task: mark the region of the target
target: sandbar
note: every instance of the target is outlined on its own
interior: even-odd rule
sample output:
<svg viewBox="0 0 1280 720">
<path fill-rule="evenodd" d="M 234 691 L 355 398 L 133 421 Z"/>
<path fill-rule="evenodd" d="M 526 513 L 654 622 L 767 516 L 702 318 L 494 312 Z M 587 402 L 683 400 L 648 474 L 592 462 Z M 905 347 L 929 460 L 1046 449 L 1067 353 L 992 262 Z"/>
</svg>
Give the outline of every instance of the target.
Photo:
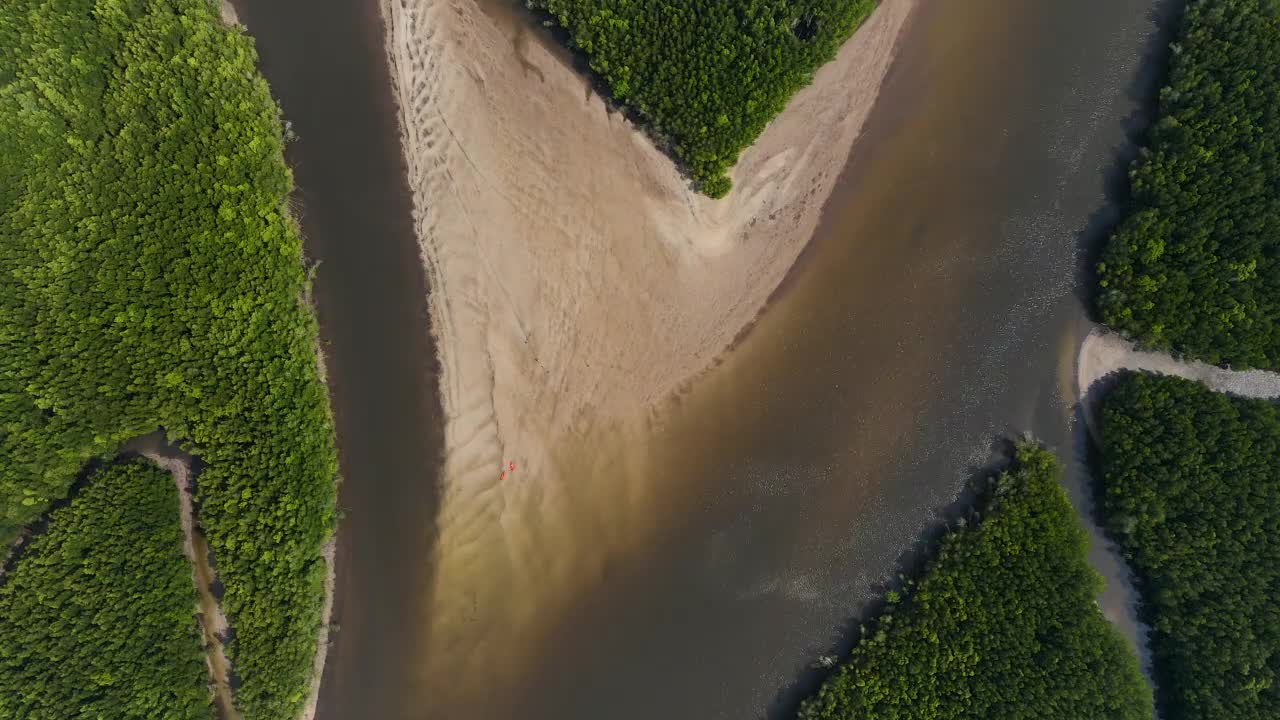
<svg viewBox="0 0 1280 720">
<path fill-rule="evenodd" d="M 639 448 L 662 421 L 661 408 L 718 360 L 758 315 L 811 238 L 891 66 L 899 40 L 920 0 L 885 0 L 808 87 L 799 92 L 732 169 L 733 192 L 720 202 L 697 194 L 668 155 L 594 90 L 593 80 L 574 68 L 574 58 L 525 16 L 495 0 L 381 0 L 394 88 L 399 103 L 402 144 L 414 200 L 414 220 L 430 291 L 430 320 L 439 355 L 445 444 L 430 626 L 433 658 L 448 658 L 449 677 L 501 675 L 503 663 L 519 668 L 518 650 L 539 627 L 539 616 L 565 600 L 573 578 L 604 570 L 605 557 L 644 545 L 627 519 L 653 513 L 614 511 L 654 500 Z M 575 467 L 564 460 L 576 446 L 599 456 Z M 443 674 L 426 669 L 427 682 Z"/>
</svg>

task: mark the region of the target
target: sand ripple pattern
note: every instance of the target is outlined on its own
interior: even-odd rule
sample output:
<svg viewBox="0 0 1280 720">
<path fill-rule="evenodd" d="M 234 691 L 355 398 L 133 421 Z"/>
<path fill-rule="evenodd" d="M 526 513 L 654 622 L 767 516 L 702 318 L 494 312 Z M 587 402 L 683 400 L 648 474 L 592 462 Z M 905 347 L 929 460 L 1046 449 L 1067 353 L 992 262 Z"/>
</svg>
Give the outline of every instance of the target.
<svg viewBox="0 0 1280 720">
<path fill-rule="evenodd" d="M 382 0 L 418 233 L 431 288 L 431 316 L 440 356 L 447 443 L 430 645 L 453 666 L 446 676 L 488 678 L 520 665 L 518 649 L 537 634 L 540 616 L 567 600 L 577 578 L 602 570 L 609 558 L 643 541 L 645 510 L 661 499 L 661 480 L 647 476 L 645 443 L 662 403 L 709 366 L 754 319 L 804 247 L 876 97 L 900 33 L 917 0 L 885 0 L 874 16 L 743 156 L 733 173 L 735 191 L 727 201 L 713 202 L 699 195 L 646 136 L 605 104 L 563 52 L 500 0 Z"/>
</svg>

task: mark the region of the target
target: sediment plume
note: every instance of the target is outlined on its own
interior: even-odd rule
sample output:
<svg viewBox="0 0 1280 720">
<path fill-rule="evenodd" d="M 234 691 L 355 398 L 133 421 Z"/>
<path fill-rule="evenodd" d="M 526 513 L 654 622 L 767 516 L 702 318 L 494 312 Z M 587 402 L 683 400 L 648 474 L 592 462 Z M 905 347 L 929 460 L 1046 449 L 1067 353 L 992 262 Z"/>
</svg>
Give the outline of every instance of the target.
<svg viewBox="0 0 1280 720">
<path fill-rule="evenodd" d="M 905 25 L 919 0 L 887 0 L 742 156 L 731 174 L 735 189 L 725 201 L 702 197 L 650 138 L 596 93 L 593 84 L 523 11 L 496 0 L 383 0 L 382 6 L 418 233 L 429 282 L 431 320 L 440 356 L 446 444 L 430 642 L 453 667 L 448 677 L 492 678 L 516 659 L 524 637 L 537 631 L 539 614 L 551 610 L 571 592 L 573 577 L 599 571 L 609 554 L 637 544 L 642 506 L 657 502 L 659 491 L 646 475 L 645 443 L 662 403 L 712 364 L 755 318 L 804 248 L 878 94 Z"/>
</svg>

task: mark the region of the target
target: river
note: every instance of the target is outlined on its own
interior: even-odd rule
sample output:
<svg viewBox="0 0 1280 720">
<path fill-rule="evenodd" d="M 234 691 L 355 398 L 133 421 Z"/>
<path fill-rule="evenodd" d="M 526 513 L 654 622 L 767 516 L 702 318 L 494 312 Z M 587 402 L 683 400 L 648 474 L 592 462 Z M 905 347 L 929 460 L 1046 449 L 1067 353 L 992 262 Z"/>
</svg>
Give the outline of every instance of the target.
<svg viewBox="0 0 1280 720">
<path fill-rule="evenodd" d="M 429 330 L 426 287 L 411 217 L 411 203 L 376 3 L 372 0 L 238 0 L 236 11 L 257 42 L 261 67 L 298 138 L 286 151 L 297 187 L 292 200 L 304 234 L 306 255 L 318 262 L 314 291 L 325 349 L 331 401 L 336 420 L 342 477 L 333 648 L 328 657 L 317 718 L 401 718 L 399 707 L 422 707 L 412 672 L 425 635 L 405 630 L 424 625 L 419 613 L 430 590 L 430 555 L 438 498 L 438 475 L 443 439 L 435 349 Z"/>
<path fill-rule="evenodd" d="M 528 661 L 516 681 L 490 677 L 469 666 L 423 678 L 422 655 L 430 649 L 430 564 L 441 436 L 434 357 L 376 10 L 373 0 L 241 0 L 239 14 L 258 41 L 265 73 L 300 138 L 290 149 L 308 254 L 321 261 L 316 286 L 344 474 L 336 637 L 321 695 L 320 717 L 334 719 L 577 720 L 786 718 L 817 677 L 805 668 L 819 655 L 845 649 L 858 616 L 957 496 L 965 481 L 997 458 L 1000 437 L 1030 432 L 1065 456 L 1074 501 L 1087 509 L 1081 430 L 1074 420 L 1074 352 L 1090 326 L 1083 310 L 1089 255 L 1115 218 L 1123 177 L 1158 78 L 1173 0 L 1082 0 L 1072 3 L 1018 0 L 933 0 L 911 26 L 881 99 L 832 199 L 817 237 L 775 303 L 739 346 L 665 413 L 650 467 L 681 492 L 648 522 L 654 532 L 630 557 L 577 579 L 576 601 L 550 622 L 541 645 L 511 650 Z M 1113 582 L 1102 606 L 1133 640 L 1137 636 L 1120 570 L 1102 542 L 1095 542 L 1094 562 Z"/>
</svg>

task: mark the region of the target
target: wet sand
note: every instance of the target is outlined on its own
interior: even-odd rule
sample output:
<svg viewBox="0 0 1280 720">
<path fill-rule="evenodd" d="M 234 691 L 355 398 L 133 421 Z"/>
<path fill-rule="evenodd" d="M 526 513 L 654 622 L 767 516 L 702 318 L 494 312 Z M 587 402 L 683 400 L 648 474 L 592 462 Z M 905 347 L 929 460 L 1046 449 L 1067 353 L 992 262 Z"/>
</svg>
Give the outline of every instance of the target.
<svg viewBox="0 0 1280 720">
<path fill-rule="evenodd" d="M 511 461 L 544 484 L 548 450 L 567 437 L 581 437 L 594 423 L 640 415 L 707 366 L 755 316 L 813 234 L 823 204 L 872 105 L 915 0 L 888 0 L 742 156 L 734 170 L 735 190 L 727 200 L 713 201 L 698 194 L 641 130 L 610 109 L 564 51 L 512 0 L 383 0 L 389 49 L 402 115 L 403 143 L 415 196 L 415 219 L 433 294 L 432 319 L 441 357 L 443 403 L 447 418 L 445 482 L 450 493 L 493 491 Z"/>
</svg>

